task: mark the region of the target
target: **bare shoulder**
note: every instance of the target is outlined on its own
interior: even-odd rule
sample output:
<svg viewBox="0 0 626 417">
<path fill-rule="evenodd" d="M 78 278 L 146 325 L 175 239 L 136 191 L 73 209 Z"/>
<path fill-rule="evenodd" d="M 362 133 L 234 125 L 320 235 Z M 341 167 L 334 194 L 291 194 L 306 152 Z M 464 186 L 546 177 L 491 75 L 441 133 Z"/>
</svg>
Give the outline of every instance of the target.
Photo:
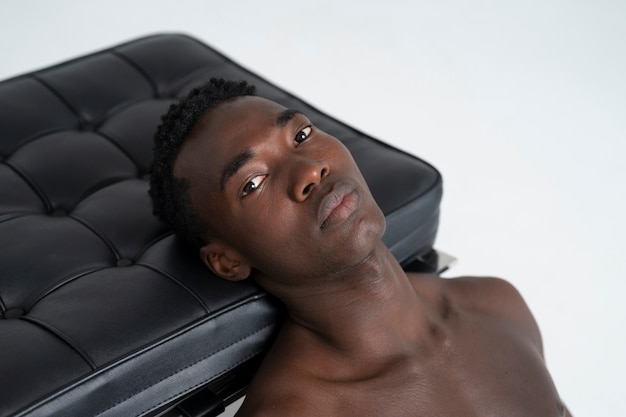
<svg viewBox="0 0 626 417">
<path fill-rule="evenodd" d="M 274 417 L 278 415 L 288 417 L 315 416 L 325 417 L 325 414 L 320 413 L 313 407 L 301 398 L 291 397 L 275 397 L 271 400 L 257 401 L 252 400 L 250 397 L 246 397 L 242 406 L 234 417 Z"/>
<path fill-rule="evenodd" d="M 441 295 L 450 296 L 457 306 L 477 310 L 500 312 L 504 310 L 517 309 L 527 310 L 527 306 L 518 290 L 509 282 L 501 278 L 490 277 L 465 276 L 453 278 L 443 278 L 435 275 L 423 274 L 407 274 L 417 293 L 427 294 L 433 298 Z"/>
<path fill-rule="evenodd" d="M 466 276 L 456 278 L 442 279 L 442 284 L 461 304 L 473 307 L 478 309 L 491 310 L 498 312 L 505 310 L 528 310 L 526 304 L 518 290 L 508 281 L 501 278 L 491 277 L 485 277 Z"/>
<path fill-rule="evenodd" d="M 541 336 L 536 322 L 531 312 L 519 291 L 508 281 L 501 278 L 489 277 L 464 276 L 455 278 L 433 278 L 436 286 L 442 294 L 446 295 L 455 306 L 462 311 L 468 311 L 478 313 L 503 321 L 516 327 L 537 346 L 541 353 L 543 350 Z"/>
<path fill-rule="evenodd" d="M 287 398 L 276 398 L 269 400 L 260 400 L 252 393 L 248 393 L 241 407 L 236 414 L 235 417 L 267 417 L 280 415 L 283 416 L 295 416 L 299 415 L 297 411 L 297 404 Z"/>
<path fill-rule="evenodd" d="M 265 369 L 261 369 L 255 376 L 252 383 L 247 391 L 245 400 L 235 417 L 258 417 L 273 416 L 298 417 L 307 416 L 314 417 L 318 416 L 323 417 L 328 416 L 319 408 L 328 398 L 316 398 L 320 395 L 317 389 L 311 389 L 310 381 L 296 377 L 285 371 L 279 365 L 274 370 L 269 372 Z"/>
<path fill-rule="evenodd" d="M 316 357 L 315 352 L 311 351 L 300 339 L 291 332 L 289 324 L 285 323 L 274 344 L 268 353 L 247 390 L 246 397 L 236 417 L 293 416 L 323 416 L 318 407 L 328 399 L 319 396 L 319 390 L 315 389 L 315 382 L 305 369 L 304 363 Z"/>
</svg>

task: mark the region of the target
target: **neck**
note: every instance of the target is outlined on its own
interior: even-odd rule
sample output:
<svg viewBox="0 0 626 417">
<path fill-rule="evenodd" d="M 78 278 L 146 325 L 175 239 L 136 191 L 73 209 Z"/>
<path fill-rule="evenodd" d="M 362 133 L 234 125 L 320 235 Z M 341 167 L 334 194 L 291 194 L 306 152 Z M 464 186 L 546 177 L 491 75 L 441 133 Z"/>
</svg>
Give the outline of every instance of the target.
<svg viewBox="0 0 626 417">
<path fill-rule="evenodd" d="M 364 262 L 329 281 L 325 281 L 323 287 L 306 287 L 279 296 L 287 306 L 291 323 L 304 329 L 323 343 L 349 357 L 387 357 L 402 353 L 402 350 L 412 350 L 415 342 L 427 325 L 427 311 L 424 304 L 418 297 L 405 273 L 388 249 L 381 243 Z"/>
</svg>

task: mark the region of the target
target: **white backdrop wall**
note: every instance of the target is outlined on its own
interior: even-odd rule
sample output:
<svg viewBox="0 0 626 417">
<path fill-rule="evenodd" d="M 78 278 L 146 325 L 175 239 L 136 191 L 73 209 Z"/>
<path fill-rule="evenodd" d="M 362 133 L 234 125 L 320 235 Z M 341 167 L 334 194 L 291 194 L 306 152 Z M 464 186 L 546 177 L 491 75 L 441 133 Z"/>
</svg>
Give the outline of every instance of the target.
<svg viewBox="0 0 626 417">
<path fill-rule="evenodd" d="M 199 38 L 242 64 L 349 124 L 431 162 L 443 173 L 445 193 L 437 247 L 458 257 L 460 262 L 445 276 L 469 274 L 502 276 L 514 283 L 526 298 L 542 329 L 548 366 L 563 397 L 576 416 L 625 416 L 626 406 L 623 401 L 626 341 L 626 262 L 622 253 L 626 248 L 626 75 L 626 2 L 615 0 L 439 1 L 275 1 L 164 1 L 6 0 L 0 3 L 0 80 L 144 35 L 160 32 L 183 32 Z"/>
</svg>

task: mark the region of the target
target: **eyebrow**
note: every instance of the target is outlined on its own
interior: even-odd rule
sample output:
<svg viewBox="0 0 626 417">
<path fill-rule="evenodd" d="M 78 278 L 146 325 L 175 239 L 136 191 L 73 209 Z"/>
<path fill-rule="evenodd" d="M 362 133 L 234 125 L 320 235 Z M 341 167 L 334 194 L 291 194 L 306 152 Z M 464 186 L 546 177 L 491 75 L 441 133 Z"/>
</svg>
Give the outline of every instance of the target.
<svg viewBox="0 0 626 417">
<path fill-rule="evenodd" d="M 279 114 L 276 120 L 276 125 L 281 128 L 286 126 L 288 122 L 294 118 L 297 114 L 302 114 L 300 111 L 292 109 L 286 109 Z"/>
<path fill-rule="evenodd" d="M 224 167 L 221 172 L 219 186 L 220 184 L 220 190 L 223 192 L 225 188 L 226 182 L 238 172 L 248 161 L 252 159 L 254 155 L 252 151 L 248 148 L 236 156 L 227 163 Z"/>
<path fill-rule="evenodd" d="M 250 147 L 237 155 L 225 165 L 221 172 L 219 184 L 220 185 L 220 189 L 223 193 L 227 181 L 232 177 L 248 162 L 255 156 Z M 281 128 L 285 127 L 297 114 L 302 114 L 300 111 L 292 109 L 287 109 L 278 114 L 276 121 L 276 125 Z"/>
</svg>

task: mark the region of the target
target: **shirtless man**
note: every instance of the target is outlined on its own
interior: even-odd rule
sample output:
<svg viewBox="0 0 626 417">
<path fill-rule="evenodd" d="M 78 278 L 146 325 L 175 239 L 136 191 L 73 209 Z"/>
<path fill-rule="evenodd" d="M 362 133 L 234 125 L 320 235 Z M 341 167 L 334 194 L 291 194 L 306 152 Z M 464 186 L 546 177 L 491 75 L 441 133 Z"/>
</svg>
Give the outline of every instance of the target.
<svg viewBox="0 0 626 417">
<path fill-rule="evenodd" d="M 170 223 L 181 236 L 198 248 L 201 259 L 216 275 L 232 281 L 251 278 L 287 306 L 288 318 L 249 388 L 238 416 L 395 416 L 518 416 L 547 417 L 568 416 L 544 363 L 540 331 L 520 294 L 502 279 L 465 277 L 450 280 L 430 275 L 405 273 L 381 240 L 386 222 L 348 150 L 336 139 L 315 127 L 303 114 L 252 94 L 252 88 L 244 84 L 214 80 L 171 108 L 157 134 L 151 188 L 156 213 Z"/>
</svg>

